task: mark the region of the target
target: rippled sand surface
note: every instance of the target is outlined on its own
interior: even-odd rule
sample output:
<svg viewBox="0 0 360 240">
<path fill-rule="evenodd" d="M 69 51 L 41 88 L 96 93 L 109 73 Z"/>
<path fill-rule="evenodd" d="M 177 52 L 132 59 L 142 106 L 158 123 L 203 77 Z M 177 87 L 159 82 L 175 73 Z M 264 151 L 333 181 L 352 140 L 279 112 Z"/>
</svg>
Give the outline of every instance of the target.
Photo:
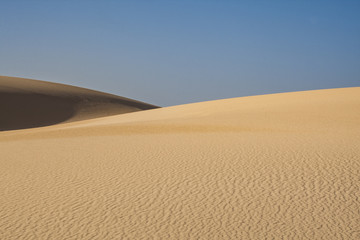
<svg viewBox="0 0 360 240">
<path fill-rule="evenodd" d="M 346 88 L 245 97 L 190 104 L 61 124 L 39 128 L 0 132 L 0 239 L 360 239 L 360 88 Z"/>
</svg>

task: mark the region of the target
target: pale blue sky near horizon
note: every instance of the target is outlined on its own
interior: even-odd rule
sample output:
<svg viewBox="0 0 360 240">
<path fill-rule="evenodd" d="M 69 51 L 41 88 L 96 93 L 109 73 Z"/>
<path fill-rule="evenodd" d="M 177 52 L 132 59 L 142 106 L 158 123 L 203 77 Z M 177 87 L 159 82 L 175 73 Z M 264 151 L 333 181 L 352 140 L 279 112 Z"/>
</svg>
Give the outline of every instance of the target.
<svg viewBox="0 0 360 240">
<path fill-rule="evenodd" d="M 360 86 L 360 1 L 318 1 L 279 1 L 222 1 L 206 0 L 162 1 L 158 0 L 150 1 L 72 0 L 57 1 L 47 0 L 0 0 L 0 75 L 23 77 L 74 85 L 111 93 L 163 106 L 227 98 L 283 92 L 331 88 Z"/>
</svg>

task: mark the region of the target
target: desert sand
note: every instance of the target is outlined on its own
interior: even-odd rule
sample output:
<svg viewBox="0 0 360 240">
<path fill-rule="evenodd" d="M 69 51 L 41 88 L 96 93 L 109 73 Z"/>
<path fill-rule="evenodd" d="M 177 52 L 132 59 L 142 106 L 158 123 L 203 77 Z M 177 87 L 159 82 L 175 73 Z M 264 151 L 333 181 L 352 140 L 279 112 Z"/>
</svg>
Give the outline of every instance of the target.
<svg viewBox="0 0 360 240">
<path fill-rule="evenodd" d="M 85 115 L 76 121 L 62 120 L 48 120 L 51 116 L 45 113 L 32 119 L 40 121 L 42 127 L 21 129 L 26 127 L 17 116 L 12 120 L 19 123 L 18 130 L 0 131 L 0 239 L 360 239 L 360 88 L 341 88 L 265 95 L 210 101 L 108 116 L 101 109 L 108 107 L 102 105 L 98 106 L 96 115 Z M 5 93 L 8 100 L 23 96 L 23 90 L 13 90 L 13 82 L 20 89 L 33 92 L 40 91 L 48 96 L 58 95 L 59 85 L 42 82 L 38 84 L 20 79 L 0 78 L 0 96 Z M 7 118 L 4 110 L 21 105 L 23 100 L 17 102 L 7 100 L 1 103 L 1 118 Z M 78 88 L 64 87 L 60 94 L 63 99 L 79 96 Z M 90 101 L 99 95 L 84 93 Z M 42 99 L 36 99 L 30 104 L 42 104 Z M 57 112 L 48 102 L 47 110 Z M 155 107 L 151 105 L 142 105 L 146 110 Z M 30 94 L 27 99 L 38 96 Z M 101 94 L 106 100 L 110 96 Z M 122 107 L 124 102 L 119 97 Z"/>
<path fill-rule="evenodd" d="M 0 126 L 0 130 L 11 130 L 52 125 L 58 123 L 75 121 L 124 113 L 156 108 L 156 106 L 114 95 L 77 87 L 66 85 L 35 80 L 11 77 L 0 76 L 0 107 L 1 111 Z"/>
</svg>

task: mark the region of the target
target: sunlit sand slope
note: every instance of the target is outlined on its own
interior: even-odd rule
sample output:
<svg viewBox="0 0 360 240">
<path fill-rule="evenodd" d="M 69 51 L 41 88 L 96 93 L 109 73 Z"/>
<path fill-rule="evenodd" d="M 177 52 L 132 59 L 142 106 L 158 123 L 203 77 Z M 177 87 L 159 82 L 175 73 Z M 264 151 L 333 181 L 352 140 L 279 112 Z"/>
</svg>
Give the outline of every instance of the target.
<svg viewBox="0 0 360 240">
<path fill-rule="evenodd" d="M 149 109 L 156 108 L 155 106 L 113 95 L 82 88 L 60 84 L 20 78 L 8 77 L 0 76 L 0 130 L 10 130 L 44 126 L 56 124 L 62 122 L 67 122 L 117 114 Z"/>
<path fill-rule="evenodd" d="M 360 239 L 360 88 L 345 88 L 269 95 L 229 99 L 171 107 L 56 125 L 48 127 L 0 133 L 0 239 Z"/>
</svg>

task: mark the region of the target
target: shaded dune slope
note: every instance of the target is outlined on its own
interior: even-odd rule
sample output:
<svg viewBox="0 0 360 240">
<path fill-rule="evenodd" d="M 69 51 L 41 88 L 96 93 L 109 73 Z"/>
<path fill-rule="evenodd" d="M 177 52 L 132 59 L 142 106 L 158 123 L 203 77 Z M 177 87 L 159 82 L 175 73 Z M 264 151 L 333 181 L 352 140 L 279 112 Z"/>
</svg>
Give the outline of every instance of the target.
<svg viewBox="0 0 360 240">
<path fill-rule="evenodd" d="M 114 95 L 77 87 L 66 85 L 22 78 L 8 77 L 0 76 L 0 130 L 11 130 L 38 127 L 51 125 L 63 122 L 68 122 L 112 115 L 156 108 L 156 106 Z"/>
</svg>

